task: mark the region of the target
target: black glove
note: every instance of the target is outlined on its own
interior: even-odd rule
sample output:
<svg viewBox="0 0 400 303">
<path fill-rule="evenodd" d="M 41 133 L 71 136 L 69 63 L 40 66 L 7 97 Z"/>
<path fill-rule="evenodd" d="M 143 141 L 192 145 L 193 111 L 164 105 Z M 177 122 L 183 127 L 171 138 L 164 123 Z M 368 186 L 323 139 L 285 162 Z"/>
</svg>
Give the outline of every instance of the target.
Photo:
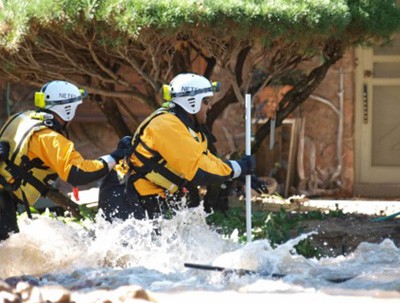
<svg viewBox="0 0 400 303">
<path fill-rule="evenodd" d="M 129 150 L 131 146 L 132 137 L 130 136 L 126 136 L 121 139 L 120 140 L 117 146 L 117 149 L 110 154 L 111 158 L 112 156 L 116 162 L 118 162 L 125 157 L 126 154 Z"/>
<path fill-rule="evenodd" d="M 267 185 L 267 184 L 263 179 L 259 178 L 255 175 L 251 175 L 251 188 L 257 192 L 259 194 L 268 194 L 269 192 Z M 244 185 L 246 181 L 245 179 L 245 176 L 241 176 L 240 178 L 239 176 L 239 181 L 241 181 Z"/>
<path fill-rule="evenodd" d="M 130 148 L 132 146 L 131 142 L 132 144 L 132 136 L 123 136 L 125 137 L 121 138 L 117 146 L 117 149 L 122 149 L 126 150 Z"/>
<path fill-rule="evenodd" d="M 267 185 L 261 178 L 259 178 L 255 175 L 251 175 L 251 188 L 257 192 L 259 194 L 267 194 L 269 193 Z"/>
<path fill-rule="evenodd" d="M 240 176 L 250 175 L 254 174 L 255 170 L 255 165 L 256 165 L 254 156 L 250 155 L 252 156 L 245 155 L 247 156 L 243 156 L 240 160 L 237 160 L 237 162 L 241 168 L 241 172 Z"/>
<path fill-rule="evenodd" d="M 0 161 L 4 161 L 8 158 L 10 150 L 10 145 L 9 143 L 4 141 L 0 141 Z"/>
</svg>

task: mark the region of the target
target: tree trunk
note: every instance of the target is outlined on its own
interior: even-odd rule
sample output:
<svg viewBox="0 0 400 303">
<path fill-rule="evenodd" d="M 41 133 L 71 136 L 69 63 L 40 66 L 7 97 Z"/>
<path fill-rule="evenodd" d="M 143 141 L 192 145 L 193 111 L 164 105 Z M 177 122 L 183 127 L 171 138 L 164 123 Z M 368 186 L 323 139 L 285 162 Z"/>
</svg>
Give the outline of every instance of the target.
<svg viewBox="0 0 400 303">
<path fill-rule="evenodd" d="M 104 97 L 98 96 L 100 95 L 95 95 L 95 100 L 106 117 L 108 123 L 112 126 L 119 138 L 132 134 L 129 128 L 125 122 L 119 109 L 115 101 L 110 98 Z"/>
<path fill-rule="evenodd" d="M 291 113 L 303 103 L 324 79 L 330 67 L 336 63 L 344 55 L 344 50 L 341 44 L 333 42 L 327 44 L 326 48 L 324 49 L 324 53 L 326 61 L 321 65 L 312 70 L 308 76 L 293 87 L 293 89 L 286 93 L 279 105 L 279 108 L 276 114 L 276 127 L 282 125 L 283 120 L 288 117 Z M 255 135 L 255 139 L 251 149 L 253 154 L 257 152 L 261 145 L 263 140 L 267 137 L 270 131 L 270 120 L 269 120 L 260 127 Z"/>
<path fill-rule="evenodd" d="M 74 202 L 67 197 L 63 194 L 56 190 L 50 189 L 46 195 L 46 197 L 50 199 L 50 200 L 64 209 L 71 212 L 72 215 L 77 218 L 81 218 L 79 207 L 79 205 Z"/>
</svg>

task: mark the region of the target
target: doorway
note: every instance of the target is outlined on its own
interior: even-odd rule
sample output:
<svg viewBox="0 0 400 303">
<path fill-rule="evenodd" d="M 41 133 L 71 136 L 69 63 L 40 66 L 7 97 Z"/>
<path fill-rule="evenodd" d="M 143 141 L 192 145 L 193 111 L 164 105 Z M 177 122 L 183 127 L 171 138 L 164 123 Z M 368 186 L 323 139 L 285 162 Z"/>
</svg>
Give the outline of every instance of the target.
<svg viewBox="0 0 400 303">
<path fill-rule="evenodd" d="M 356 134 L 355 141 L 356 145 L 355 158 L 355 186 L 354 191 L 356 195 L 369 196 L 400 196 L 400 34 L 396 34 L 392 43 L 383 46 L 358 49 L 356 53 L 357 62 L 356 75 L 356 90 L 355 94 L 356 100 Z"/>
</svg>

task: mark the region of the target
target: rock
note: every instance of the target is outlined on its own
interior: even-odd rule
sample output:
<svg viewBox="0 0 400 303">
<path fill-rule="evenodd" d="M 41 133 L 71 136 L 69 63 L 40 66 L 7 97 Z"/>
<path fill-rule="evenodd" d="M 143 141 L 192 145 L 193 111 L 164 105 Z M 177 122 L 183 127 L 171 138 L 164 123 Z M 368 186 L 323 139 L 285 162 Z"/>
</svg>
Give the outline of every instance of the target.
<svg viewBox="0 0 400 303">
<path fill-rule="evenodd" d="M 2 280 L 0 280 L 0 292 L 3 291 L 8 292 L 12 292 L 12 287 L 6 282 Z"/>
<path fill-rule="evenodd" d="M 89 292 L 81 293 L 76 292 L 72 293 L 71 298 L 71 302 L 80 303 L 106 303 L 129 302 L 138 300 L 138 302 L 146 301 L 153 302 L 158 302 L 150 293 L 139 286 L 133 285 L 128 286 L 122 286 L 114 290 L 108 290 L 102 289 Z"/>
<path fill-rule="evenodd" d="M 16 286 L 14 290 L 14 295 L 19 301 L 15 302 L 39 303 L 43 302 L 60 303 L 67 303 L 71 302 L 70 298 L 72 293 L 67 289 L 62 286 L 58 285 L 34 286 L 24 281 L 20 281 Z M 2 302 L 8 302 L 3 300 Z M 14 302 L 13 300 L 9 302 Z"/>
<path fill-rule="evenodd" d="M 0 291 L 0 302 L 11 303 L 20 303 L 22 302 L 21 298 L 17 295 L 10 292 L 4 291 Z"/>
<path fill-rule="evenodd" d="M 70 300 L 71 294 L 69 290 L 59 285 L 46 285 L 48 286 L 38 287 L 34 287 L 32 290 L 31 297 L 29 301 L 27 302 L 43 302 L 62 303 L 66 303 L 71 302 Z M 35 300 L 39 299 L 39 301 Z"/>
<path fill-rule="evenodd" d="M 121 302 L 124 302 L 130 299 L 139 299 L 148 301 L 153 302 L 157 302 L 154 298 L 150 293 L 139 286 L 132 285 L 130 286 L 124 286 L 120 287 L 116 290 L 116 294 Z"/>
<path fill-rule="evenodd" d="M 28 283 L 28 284 L 33 286 L 37 286 L 40 284 L 40 280 L 37 278 L 33 276 L 28 275 L 24 275 L 22 276 L 14 277 L 10 277 L 4 280 L 7 283 L 13 288 L 15 288 L 18 283 L 22 281 Z"/>
<path fill-rule="evenodd" d="M 24 281 L 19 281 L 14 290 L 14 293 L 18 294 L 21 297 L 22 301 L 27 301 L 29 298 L 30 300 L 32 289 L 36 286 L 33 286 L 28 283 Z M 38 300 L 37 302 L 39 302 Z"/>
</svg>

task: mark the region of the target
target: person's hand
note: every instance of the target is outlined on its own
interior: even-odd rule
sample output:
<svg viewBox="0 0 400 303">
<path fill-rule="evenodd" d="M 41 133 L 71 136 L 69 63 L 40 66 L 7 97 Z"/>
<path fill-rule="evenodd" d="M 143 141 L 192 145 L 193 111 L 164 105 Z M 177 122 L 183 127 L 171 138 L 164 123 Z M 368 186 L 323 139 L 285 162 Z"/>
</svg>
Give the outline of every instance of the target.
<svg viewBox="0 0 400 303">
<path fill-rule="evenodd" d="M 126 136 L 121 139 L 120 140 L 117 146 L 117 149 L 110 154 L 111 158 L 112 156 L 116 162 L 118 162 L 125 157 L 125 156 L 127 152 L 131 146 L 132 137 L 130 136 Z"/>
<path fill-rule="evenodd" d="M 124 150 L 128 149 L 132 146 L 131 142 L 132 144 L 132 136 L 123 136 L 125 137 L 121 138 L 117 146 L 117 149 L 124 149 Z"/>
<path fill-rule="evenodd" d="M 10 145 L 9 143 L 4 141 L 0 141 L 0 161 L 4 161 L 8 159 L 9 154 L 10 150 Z"/>
<path fill-rule="evenodd" d="M 236 161 L 239 165 L 241 169 L 241 173 L 239 177 L 245 176 L 246 175 L 250 175 L 254 174 L 255 168 L 256 165 L 254 156 L 250 155 L 251 156 L 248 155 L 244 156 L 239 160 Z"/>
</svg>

